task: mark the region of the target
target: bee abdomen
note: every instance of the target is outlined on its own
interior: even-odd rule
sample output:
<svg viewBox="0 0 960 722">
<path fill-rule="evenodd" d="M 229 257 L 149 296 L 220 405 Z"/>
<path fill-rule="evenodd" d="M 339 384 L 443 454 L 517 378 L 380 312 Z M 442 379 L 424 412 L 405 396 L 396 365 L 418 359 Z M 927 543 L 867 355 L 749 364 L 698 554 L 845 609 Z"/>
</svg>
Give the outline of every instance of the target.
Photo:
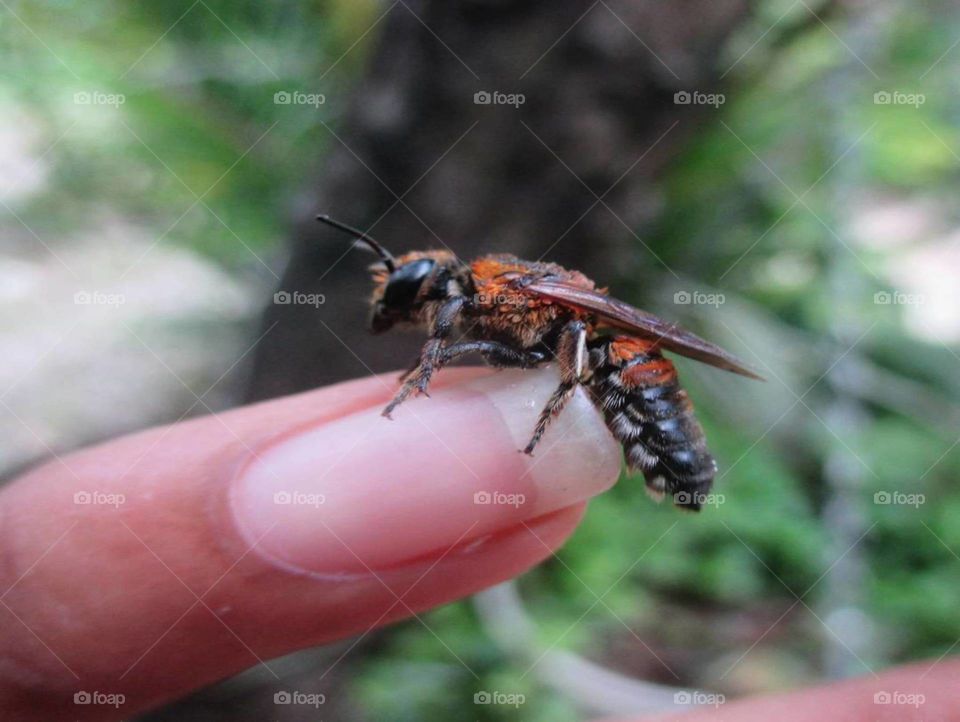
<svg viewBox="0 0 960 722">
<path fill-rule="evenodd" d="M 619 337 L 600 341 L 593 358 L 595 362 L 591 387 L 593 395 L 604 414 L 608 427 L 624 448 L 628 466 L 643 473 L 649 491 L 658 498 L 669 493 L 677 506 L 698 509 L 715 476 L 716 465 L 706 446 L 705 438 L 687 394 L 680 386 L 672 363 L 649 345 L 632 338 Z"/>
</svg>

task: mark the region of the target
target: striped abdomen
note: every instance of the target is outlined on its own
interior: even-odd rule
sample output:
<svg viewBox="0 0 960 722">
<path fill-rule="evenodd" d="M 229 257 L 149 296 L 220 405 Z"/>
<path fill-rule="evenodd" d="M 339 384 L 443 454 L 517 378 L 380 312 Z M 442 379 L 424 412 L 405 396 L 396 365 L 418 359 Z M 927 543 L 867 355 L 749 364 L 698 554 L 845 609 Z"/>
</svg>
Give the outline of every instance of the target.
<svg viewBox="0 0 960 722">
<path fill-rule="evenodd" d="M 628 466 L 643 473 L 649 491 L 658 498 L 670 494 L 675 505 L 696 510 L 701 506 L 716 474 L 716 464 L 706 447 L 704 434 L 694 414 L 692 405 L 686 393 L 679 385 L 674 365 L 648 342 L 630 337 L 601 338 L 591 344 L 592 394 L 605 415 L 607 426 L 624 447 Z"/>
</svg>

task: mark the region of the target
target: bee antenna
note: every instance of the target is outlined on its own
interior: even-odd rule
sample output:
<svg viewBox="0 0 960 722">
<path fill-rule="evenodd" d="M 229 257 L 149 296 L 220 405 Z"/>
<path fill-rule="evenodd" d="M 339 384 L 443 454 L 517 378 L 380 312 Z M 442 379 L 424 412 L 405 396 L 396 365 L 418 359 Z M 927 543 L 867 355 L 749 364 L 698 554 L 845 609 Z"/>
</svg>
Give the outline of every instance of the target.
<svg viewBox="0 0 960 722">
<path fill-rule="evenodd" d="M 396 259 L 380 243 L 364 232 L 335 220 L 324 214 L 316 216 L 316 220 L 331 226 L 345 233 L 366 244 L 371 250 L 377 254 L 386 265 L 388 272 L 393 273 L 396 269 Z"/>
</svg>

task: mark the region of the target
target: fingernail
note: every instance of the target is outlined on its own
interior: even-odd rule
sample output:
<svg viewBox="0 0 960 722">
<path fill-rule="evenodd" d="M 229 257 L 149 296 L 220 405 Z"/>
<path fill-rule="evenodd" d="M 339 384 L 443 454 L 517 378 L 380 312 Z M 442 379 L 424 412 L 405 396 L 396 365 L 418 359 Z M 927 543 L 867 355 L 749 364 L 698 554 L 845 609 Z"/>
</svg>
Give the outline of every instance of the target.
<svg viewBox="0 0 960 722">
<path fill-rule="evenodd" d="M 436 390 L 430 399 L 412 398 L 395 410 L 392 421 L 383 418 L 378 406 L 284 439 L 260 451 L 234 481 L 230 499 L 237 525 L 247 542 L 267 558 L 298 570 L 333 574 L 366 573 L 389 569 L 431 555 L 450 553 L 490 534 L 581 501 L 608 489 L 620 474 L 621 452 L 585 391 L 580 388 L 545 433 L 532 458 L 520 452 L 530 438 L 538 414 L 559 382 L 555 369 L 510 370 Z"/>
</svg>

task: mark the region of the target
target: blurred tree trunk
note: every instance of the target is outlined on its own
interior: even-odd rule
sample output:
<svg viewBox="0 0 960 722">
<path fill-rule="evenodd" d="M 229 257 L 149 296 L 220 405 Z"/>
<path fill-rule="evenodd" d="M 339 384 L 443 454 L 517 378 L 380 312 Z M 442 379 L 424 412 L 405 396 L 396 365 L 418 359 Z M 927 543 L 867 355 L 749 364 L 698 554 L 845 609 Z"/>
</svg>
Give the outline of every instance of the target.
<svg viewBox="0 0 960 722">
<path fill-rule="evenodd" d="M 447 245 L 466 259 L 485 252 L 508 251 L 527 258 L 545 258 L 581 269 L 604 283 L 616 278 L 626 259 L 654 267 L 660 264 L 632 235 L 657 215 L 659 200 L 655 183 L 682 144 L 696 131 L 705 111 L 674 103 L 674 93 L 681 90 L 714 91 L 722 71 L 718 60 L 723 43 L 748 14 L 748 0 L 687 0 L 683 2 L 608 0 L 591 4 L 561 0 L 547 3 L 504 0 L 445 2 L 437 0 L 393 5 L 376 29 L 381 34 L 366 76 L 354 91 L 339 125 L 326 127 L 331 143 L 318 189 L 302 200 L 295 225 L 290 262 L 282 281 L 283 290 L 325 294 L 325 306 L 273 305 L 265 313 L 264 330 L 273 327 L 256 349 L 249 398 L 268 398 L 367 373 L 406 366 L 420 343 L 414 338 L 373 339 L 365 333 L 369 281 L 365 268 L 372 257 L 349 251 L 350 240 L 312 221 L 315 213 L 324 212 L 369 231 L 395 251 Z M 522 106 L 475 104 L 478 91 L 524 94 Z"/>
</svg>

